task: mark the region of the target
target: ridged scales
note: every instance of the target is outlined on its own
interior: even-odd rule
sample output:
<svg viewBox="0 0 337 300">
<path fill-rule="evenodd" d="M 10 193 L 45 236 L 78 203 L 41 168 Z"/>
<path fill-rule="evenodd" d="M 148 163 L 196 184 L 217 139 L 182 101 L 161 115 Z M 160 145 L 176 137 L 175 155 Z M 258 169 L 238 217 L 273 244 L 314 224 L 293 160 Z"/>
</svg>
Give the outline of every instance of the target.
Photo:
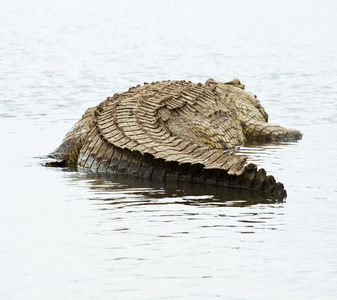
<svg viewBox="0 0 337 300">
<path fill-rule="evenodd" d="M 81 167 L 100 172 L 125 174 L 154 179 L 178 180 L 264 191 L 279 198 L 284 198 L 286 193 L 281 183 L 276 183 L 274 177 L 266 175 L 265 169 L 257 170 L 256 164 L 246 164 L 246 158 L 235 154 L 230 150 L 243 143 L 246 139 L 244 129 L 245 123 L 247 128 L 266 121 L 267 115 L 259 103 L 254 101 L 243 91 L 240 83 L 233 82 L 219 86 L 216 81 L 210 80 L 203 84 L 196 84 L 184 81 L 164 81 L 131 88 L 126 93 L 116 94 L 85 113 L 82 118 L 67 135 L 60 147 L 54 153 L 54 158 L 65 159 L 68 164 L 74 161 Z M 250 105 L 241 104 L 236 98 L 238 94 Z M 239 110 L 246 111 L 245 115 Z"/>
</svg>

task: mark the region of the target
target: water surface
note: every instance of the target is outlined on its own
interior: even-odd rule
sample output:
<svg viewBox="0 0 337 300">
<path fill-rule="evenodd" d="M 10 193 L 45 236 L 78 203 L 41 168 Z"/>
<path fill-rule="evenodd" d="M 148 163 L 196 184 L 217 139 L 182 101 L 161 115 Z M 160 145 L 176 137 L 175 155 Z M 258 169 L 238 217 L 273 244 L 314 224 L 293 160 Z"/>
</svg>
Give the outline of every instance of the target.
<svg viewBox="0 0 337 300">
<path fill-rule="evenodd" d="M 2 169 L 0 179 L 0 299 L 329 299 L 335 299 L 337 295 L 337 209 L 336 132 L 337 114 L 336 17 L 337 4 L 333 1 L 174 1 L 37 1 L 3 0 L 0 5 L 0 153 Z M 191 186 L 156 184 L 41 167 L 41 157 L 55 149 L 71 126 L 87 109 L 117 92 L 122 92 L 134 85 L 165 79 L 183 79 L 202 83 L 210 77 L 224 82 L 237 77 L 258 96 L 270 117 L 270 122 L 298 129 L 305 135 L 300 142 L 261 145 L 257 144 L 245 145 L 238 150 L 286 185 L 288 197 L 283 203 L 257 198 L 238 192 Z"/>
</svg>

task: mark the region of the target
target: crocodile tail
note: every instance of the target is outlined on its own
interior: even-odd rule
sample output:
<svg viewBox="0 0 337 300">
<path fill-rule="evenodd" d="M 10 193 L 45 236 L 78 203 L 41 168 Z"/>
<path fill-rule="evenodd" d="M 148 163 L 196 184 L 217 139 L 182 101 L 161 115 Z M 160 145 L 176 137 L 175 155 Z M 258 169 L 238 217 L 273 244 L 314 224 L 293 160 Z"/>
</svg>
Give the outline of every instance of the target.
<svg viewBox="0 0 337 300">
<path fill-rule="evenodd" d="M 213 163 L 208 163 L 204 160 L 197 160 L 192 157 L 186 157 L 182 160 L 177 154 L 177 159 L 173 156 L 161 157 L 148 153 L 116 146 L 106 141 L 98 133 L 94 127 L 89 134 L 89 136 L 82 148 L 79 155 L 78 162 L 79 167 L 94 172 L 112 174 L 118 174 L 137 177 L 151 180 L 188 182 L 223 187 L 228 187 L 237 188 L 259 192 L 277 199 L 284 199 L 287 194 L 282 183 L 277 182 L 273 176 L 267 175 L 264 169 L 258 169 L 255 164 L 246 164 L 246 158 L 238 155 L 232 152 L 223 152 L 215 151 L 212 156 L 221 161 L 226 162 L 221 164 Z M 211 149 L 208 153 L 213 154 Z"/>
</svg>

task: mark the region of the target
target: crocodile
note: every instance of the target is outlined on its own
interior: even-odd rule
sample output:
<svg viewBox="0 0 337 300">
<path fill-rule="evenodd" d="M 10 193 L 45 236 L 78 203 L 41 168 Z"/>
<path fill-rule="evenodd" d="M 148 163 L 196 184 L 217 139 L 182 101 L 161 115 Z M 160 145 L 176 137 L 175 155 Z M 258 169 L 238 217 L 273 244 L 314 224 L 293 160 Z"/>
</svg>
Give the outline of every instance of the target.
<svg viewBox="0 0 337 300">
<path fill-rule="evenodd" d="M 248 141 L 294 141 L 303 137 L 299 131 L 268 123 L 268 115 L 255 95 L 245 90 L 245 86 L 237 78 L 228 82 L 220 82 L 210 78 L 204 84 L 181 80 L 170 80 L 153 82 L 135 86 L 122 93 L 117 93 L 94 107 L 87 109 L 82 117 L 65 136 L 60 146 L 48 156 L 54 159 L 45 166 L 73 166 L 99 173 L 120 174 L 153 180 L 171 180 L 237 188 L 260 192 L 278 199 L 284 199 L 287 195 L 284 185 L 253 163 L 247 163 L 247 158 L 235 152 L 238 147 Z"/>
</svg>

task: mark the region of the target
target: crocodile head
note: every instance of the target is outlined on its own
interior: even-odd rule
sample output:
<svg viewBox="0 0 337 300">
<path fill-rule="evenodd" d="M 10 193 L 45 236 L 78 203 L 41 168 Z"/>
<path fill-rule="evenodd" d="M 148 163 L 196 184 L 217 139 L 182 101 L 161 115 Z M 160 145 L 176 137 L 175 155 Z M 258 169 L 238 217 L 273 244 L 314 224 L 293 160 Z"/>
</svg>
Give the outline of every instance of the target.
<svg viewBox="0 0 337 300">
<path fill-rule="evenodd" d="M 217 93 L 227 107 L 232 107 L 232 111 L 235 117 L 235 121 L 242 129 L 244 135 L 247 140 L 282 141 L 290 141 L 297 140 L 302 138 L 302 133 L 294 129 L 287 129 L 278 125 L 273 125 L 268 123 L 268 115 L 255 94 L 249 91 L 245 90 L 245 86 L 237 78 L 225 83 L 211 79 L 207 80 L 205 84 L 210 87 L 213 91 Z"/>
<path fill-rule="evenodd" d="M 245 90 L 245 85 L 242 84 L 239 79 L 236 78 L 231 81 L 227 82 L 214 81 L 214 79 L 208 79 L 205 84 L 212 87 L 214 91 L 216 91 L 222 99 L 231 106 L 234 107 L 237 114 L 237 119 L 243 121 L 247 122 L 251 120 L 266 122 L 268 121 L 268 115 L 258 99 L 256 95 L 249 91 Z"/>
</svg>

